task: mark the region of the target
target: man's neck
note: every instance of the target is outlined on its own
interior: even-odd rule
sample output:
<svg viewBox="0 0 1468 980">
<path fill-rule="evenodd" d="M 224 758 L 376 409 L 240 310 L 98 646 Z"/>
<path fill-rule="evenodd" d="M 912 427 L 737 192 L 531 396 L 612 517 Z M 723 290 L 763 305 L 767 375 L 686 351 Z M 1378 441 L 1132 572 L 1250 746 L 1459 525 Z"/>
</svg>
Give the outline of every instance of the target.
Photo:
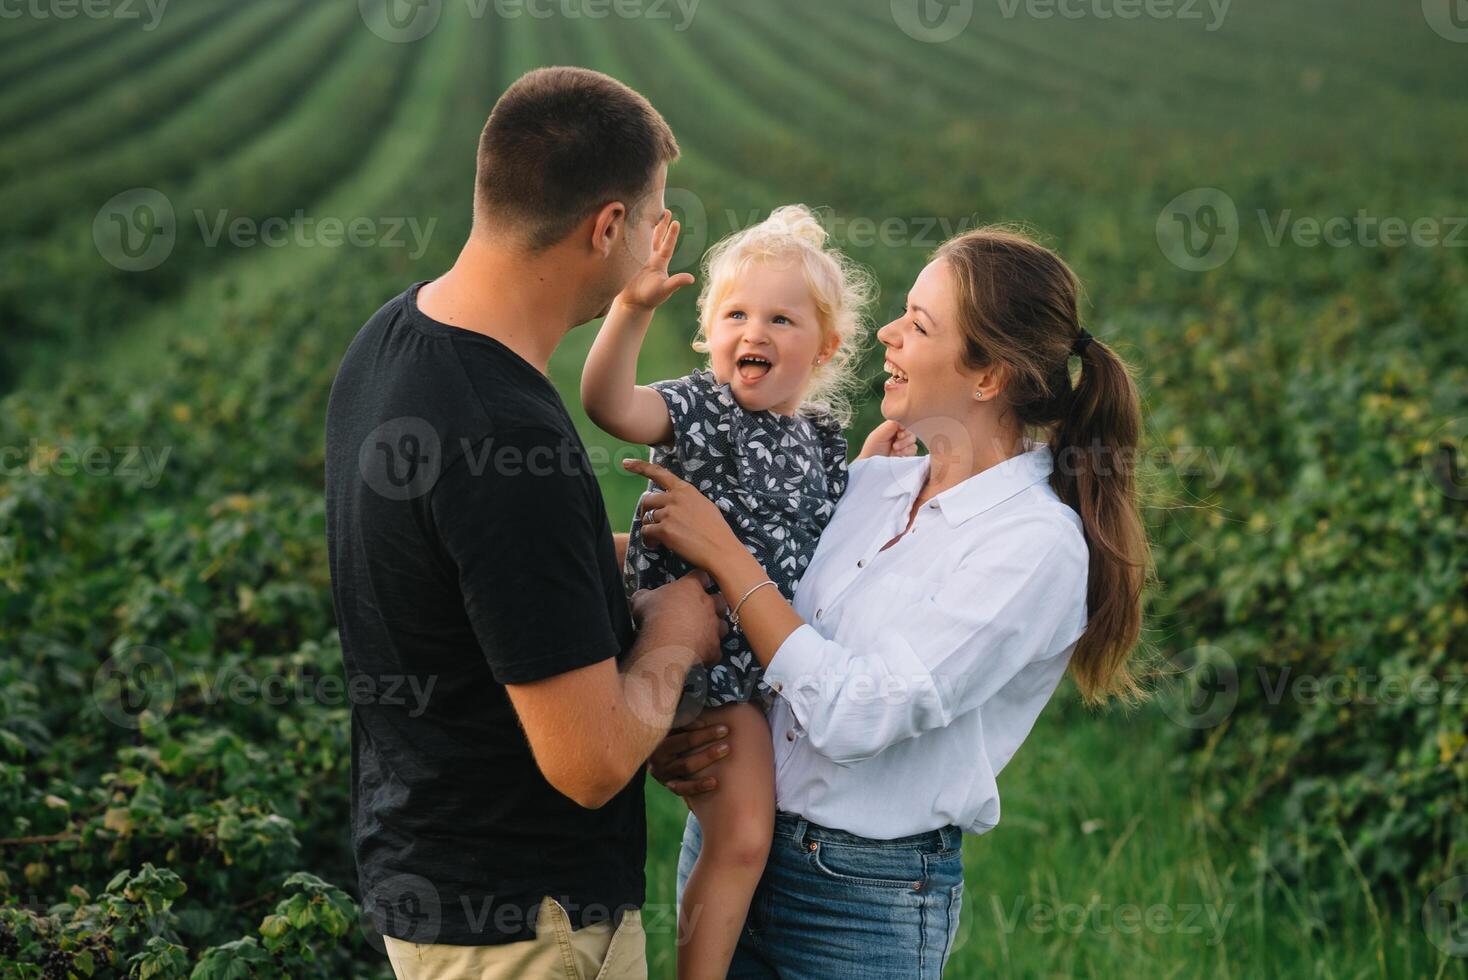
<svg viewBox="0 0 1468 980">
<path fill-rule="evenodd" d="M 418 308 L 432 319 L 489 336 L 508 347 L 544 374 L 548 374 L 549 360 L 566 333 L 576 325 L 574 290 L 568 289 L 564 258 L 556 248 L 532 255 L 485 240 L 477 235 L 470 236 L 454 265 L 444 274 L 419 290 Z"/>
</svg>

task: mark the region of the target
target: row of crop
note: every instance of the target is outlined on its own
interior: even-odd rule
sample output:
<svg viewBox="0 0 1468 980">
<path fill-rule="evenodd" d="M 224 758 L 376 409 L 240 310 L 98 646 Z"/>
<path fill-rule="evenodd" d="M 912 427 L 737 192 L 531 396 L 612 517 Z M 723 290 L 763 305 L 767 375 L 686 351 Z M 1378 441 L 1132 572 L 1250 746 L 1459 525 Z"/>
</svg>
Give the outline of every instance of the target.
<svg viewBox="0 0 1468 980">
<path fill-rule="evenodd" d="M 126 85 L 131 95 L 150 64 L 163 59 L 179 48 L 194 46 L 211 30 L 229 30 L 234 15 L 248 8 L 244 5 L 204 1 L 162 19 L 154 32 L 136 31 L 76 64 L 65 62 L 52 66 L 52 70 L 29 73 L 7 85 L 5 102 L 0 103 L 0 127 L 9 132 L 7 143 L 13 143 L 24 126 L 43 119 L 47 126 L 55 125 L 58 111 L 69 105 L 82 102 L 95 103 L 99 93 Z"/>
<path fill-rule="evenodd" d="M 142 25 L 139 19 L 119 17 L 110 15 L 125 5 L 131 7 L 134 12 L 141 12 L 144 5 L 128 0 L 115 0 L 105 6 L 106 16 L 81 16 L 79 10 L 66 17 L 53 16 L 58 12 L 42 4 L 29 5 L 34 9 L 40 10 L 43 16 L 31 18 L 9 16 L 17 12 L 15 7 L 7 8 L 6 24 L 18 24 L 23 44 L 16 45 L 22 50 L 9 52 L 0 66 L 0 84 L 9 84 L 52 65 L 87 56 L 139 30 Z M 33 28 L 36 37 L 26 37 L 31 33 L 24 25 L 40 22 L 42 28 Z M 24 14 L 26 7 L 20 6 L 19 12 Z"/>
<path fill-rule="evenodd" d="M 350 21 L 340 9 L 326 13 L 293 4 L 273 2 L 256 6 L 240 5 L 222 28 L 168 57 L 149 59 L 151 68 L 133 73 L 126 87 L 108 87 L 28 132 L 17 134 L 0 149 L 0 174 L 10 178 L 4 191 L 7 204 L 22 204 L 14 220 L 6 222 L 9 235 L 35 232 L 69 200 L 59 195 L 71 189 L 69 171 L 105 168 L 130 147 L 145 147 L 162 157 L 158 167 L 166 175 L 171 153 L 176 155 L 178 121 L 194 129 L 204 128 L 201 144 L 209 148 L 209 127 L 232 123 L 234 143 L 249 138 L 251 125 L 261 125 L 248 102 L 221 103 L 209 96 L 243 74 L 254 73 L 257 86 L 277 73 L 295 76 L 297 90 L 305 79 L 296 63 L 279 55 L 294 54 L 291 34 L 323 37 L 330 22 L 340 33 Z M 270 99 L 268 88 L 261 98 L 260 107 L 278 107 L 280 96 Z M 284 45 L 268 44 L 289 26 Z M 265 75 L 256 65 L 271 65 L 276 72 Z M 170 124 L 174 130 L 173 143 L 168 139 Z"/>
<path fill-rule="evenodd" d="M 167 462 L 152 479 L 121 474 L 70 478 L 46 469 L 49 451 L 42 447 L 36 466 L 0 477 L 0 574 L 9 600 L 0 604 L 0 632 L 24 631 L 21 650 L 0 659 L 9 711 L 0 731 L 0 821 L 36 844 L 0 843 L 10 877 L 0 879 L 0 892 L 33 907 L 63 903 L 41 918 L 0 910 L 0 942 L 7 926 L 34 977 L 46 956 L 92 965 L 99 977 L 154 970 L 161 976 L 362 976 L 381 964 L 355 923 L 356 905 L 337 887 L 354 884 L 348 841 L 349 702 L 328 681 L 342 672 L 330 614 L 319 487 L 320 423 L 336 359 L 358 323 L 407 275 L 398 253 L 370 248 L 335 261 L 305 255 L 313 276 L 283 275 L 275 256 L 253 255 L 241 273 L 255 280 L 259 298 L 240 304 L 222 298 L 212 323 L 180 322 L 142 370 L 121 374 L 109 360 L 75 365 L 48 399 L 14 395 L 5 402 L 2 443 L 149 447 Z M 473 164 L 423 168 L 441 157 L 439 141 L 458 138 L 481 117 L 495 64 L 477 49 L 484 33 L 444 29 L 423 42 L 410 80 L 354 188 L 361 206 L 465 214 L 463 184 Z M 102 661 L 146 647 L 169 672 L 169 697 L 141 711 L 124 700 Z M 431 262 L 452 258 L 448 237 L 435 241 Z"/>
<path fill-rule="evenodd" d="M 348 48 L 348 41 L 367 44 L 353 13 L 339 7 L 319 6 L 278 43 L 263 46 L 247 28 L 218 39 L 226 48 L 201 45 L 201 58 L 187 50 L 177 72 L 169 68 L 146 77 L 141 87 L 79 110 L 29 139 L 18 139 L 0 150 L 0 167 L 18 167 L 48 160 L 46 169 L 19 175 L 0 189 L 0 208 L 6 216 L 5 236 L 26 237 L 52 231 L 69 217 L 88 220 L 108 197 L 123 189 L 183 178 L 244 147 L 278 121 Z M 214 59 L 228 59 L 236 36 L 255 45 L 250 58 L 199 90 L 197 69 L 210 70 Z M 109 119 L 130 120 L 135 97 L 162 113 L 154 126 L 137 133 L 126 127 L 110 128 Z M 274 7 L 266 5 L 256 26 L 270 29 Z M 96 138 L 105 141 L 86 154 L 72 154 L 78 147 L 89 147 Z M 163 109 L 182 99 L 175 112 Z"/>
<path fill-rule="evenodd" d="M 257 224 L 272 217 L 284 220 L 313 205 L 341 174 L 350 173 L 380 136 L 381 123 L 396 104 L 417 47 L 384 43 L 364 31 L 284 116 L 274 119 L 221 161 L 187 180 L 150 181 L 141 205 L 120 207 L 116 214 L 90 213 L 41 240 L 21 243 L 5 250 L 0 277 L 0 309 L 20 341 L 50 344 L 84 342 L 104 325 L 127 317 L 130 309 L 173 293 L 198 270 L 232 251 L 231 224 L 238 220 Z M 156 246 L 160 261 L 151 268 L 130 267 L 127 260 Z M 94 226 L 111 218 L 122 226 Z M 175 216 L 171 228 L 166 221 L 167 209 Z"/>
</svg>

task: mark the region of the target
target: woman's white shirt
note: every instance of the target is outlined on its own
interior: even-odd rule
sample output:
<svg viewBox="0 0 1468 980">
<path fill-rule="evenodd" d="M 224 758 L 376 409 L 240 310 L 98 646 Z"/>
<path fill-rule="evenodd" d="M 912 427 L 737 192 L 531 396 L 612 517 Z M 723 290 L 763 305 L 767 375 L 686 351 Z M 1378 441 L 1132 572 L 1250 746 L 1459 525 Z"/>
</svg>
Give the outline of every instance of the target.
<svg viewBox="0 0 1468 980">
<path fill-rule="evenodd" d="M 776 759 L 776 806 L 815 823 L 878 839 L 891 839 L 955 824 L 966 832 L 983 833 L 999 823 L 997 775 L 1019 747 L 1057 686 L 1085 625 L 1089 558 L 1079 516 L 1048 485 L 1053 456 L 1046 445 L 1030 443 L 1030 450 L 979 473 L 933 498 L 918 511 L 910 531 L 884 552 L 880 547 L 902 531 L 927 475 L 930 457 L 871 457 L 851 466 L 849 485 L 794 593 L 794 608 L 806 622 L 783 641 L 763 675 L 778 695 L 769 715 Z"/>
</svg>

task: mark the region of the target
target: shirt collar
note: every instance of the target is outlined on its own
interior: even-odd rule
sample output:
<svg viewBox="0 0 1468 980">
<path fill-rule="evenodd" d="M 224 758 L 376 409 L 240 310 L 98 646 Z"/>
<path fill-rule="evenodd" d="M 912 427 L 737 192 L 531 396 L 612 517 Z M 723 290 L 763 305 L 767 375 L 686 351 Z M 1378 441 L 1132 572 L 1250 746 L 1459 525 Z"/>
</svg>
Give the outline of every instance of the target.
<svg viewBox="0 0 1468 980">
<path fill-rule="evenodd" d="M 932 498 L 929 505 L 936 505 L 950 525 L 955 527 L 1049 477 L 1053 469 L 1053 456 L 1047 444 L 1030 442 L 1028 450 L 980 472 Z M 902 460 L 892 469 L 891 478 L 883 492 L 885 498 L 904 496 L 910 499 L 920 491 L 928 473 L 930 456 Z"/>
</svg>

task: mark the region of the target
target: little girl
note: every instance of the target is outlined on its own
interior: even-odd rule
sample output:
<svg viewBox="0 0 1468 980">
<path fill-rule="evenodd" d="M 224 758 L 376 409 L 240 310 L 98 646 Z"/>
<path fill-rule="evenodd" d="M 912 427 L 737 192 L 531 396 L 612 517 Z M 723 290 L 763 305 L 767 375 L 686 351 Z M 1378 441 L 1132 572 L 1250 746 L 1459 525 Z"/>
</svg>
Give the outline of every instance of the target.
<svg viewBox="0 0 1468 980">
<path fill-rule="evenodd" d="M 712 500 L 789 600 L 847 483 L 847 445 L 841 432 L 850 415 L 845 393 L 853 384 L 862 311 L 872 296 L 871 278 L 828 243 L 825 230 L 805 206 L 780 207 L 767 220 L 720 241 L 705 256 L 698 336 L 692 348 L 709 356 L 709 366 L 683 377 L 642 386 L 635 383 L 636 360 L 655 308 L 695 277 L 667 274 L 680 227 L 666 213 L 658 225 L 651 261 L 616 299 L 588 355 L 580 390 L 587 417 L 614 437 L 652 446 L 651 460 L 687 480 Z M 718 666 L 691 672 L 674 726 L 689 723 L 691 714 L 728 727 L 731 751 L 714 791 L 688 799 L 706 837 L 679 910 L 679 979 L 725 977 L 772 840 L 774 814 L 773 750 L 765 716 L 773 697 L 744 635 L 730 627 Z M 659 587 L 691 570 L 677 555 L 642 545 L 641 516 L 634 516 L 624 572 L 629 590 Z"/>
</svg>

